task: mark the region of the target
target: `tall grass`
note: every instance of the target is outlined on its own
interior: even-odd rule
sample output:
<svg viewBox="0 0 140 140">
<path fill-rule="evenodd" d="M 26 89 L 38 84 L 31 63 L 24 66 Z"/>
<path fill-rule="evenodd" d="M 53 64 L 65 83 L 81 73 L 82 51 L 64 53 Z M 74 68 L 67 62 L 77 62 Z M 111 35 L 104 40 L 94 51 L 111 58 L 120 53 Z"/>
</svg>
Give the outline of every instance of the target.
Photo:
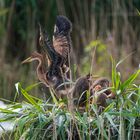
<svg viewBox="0 0 140 140">
<path fill-rule="evenodd" d="M 32 140 L 51 139 L 55 139 L 68 140 L 66 139 L 75 140 L 84 140 L 82 139 L 90 140 L 94 139 L 101 140 L 105 139 L 108 140 L 116 139 L 125 140 L 129 140 L 133 139 L 138 140 L 139 138 L 140 130 L 139 126 L 140 116 L 140 85 L 136 85 L 135 80 L 140 76 L 140 70 L 138 70 L 132 74 L 124 81 L 121 80 L 122 74 L 116 69 L 121 62 L 117 64 L 112 60 L 112 88 L 111 86 L 112 92 L 116 95 L 116 99 L 107 99 L 108 106 L 100 113 L 96 104 L 91 104 L 87 103 L 87 110 L 80 112 L 76 107 L 73 112 L 69 111 L 67 102 L 64 100 L 58 100 L 52 92 L 50 96 L 54 99 L 45 101 L 42 99 L 33 96 L 29 94 L 29 91 L 37 85 L 32 85 L 24 89 L 20 83 L 16 83 L 16 89 L 18 94 L 22 94 L 25 98 L 27 100 L 20 103 L 18 102 L 12 102 L 8 107 L 4 109 L 0 108 L 0 112 L 4 115 L 0 120 L 0 122 L 8 121 L 9 120 L 13 120 L 14 124 L 15 124 L 13 131 L 9 137 L 10 140 L 12 136 L 16 140 L 27 139 Z"/>
</svg>

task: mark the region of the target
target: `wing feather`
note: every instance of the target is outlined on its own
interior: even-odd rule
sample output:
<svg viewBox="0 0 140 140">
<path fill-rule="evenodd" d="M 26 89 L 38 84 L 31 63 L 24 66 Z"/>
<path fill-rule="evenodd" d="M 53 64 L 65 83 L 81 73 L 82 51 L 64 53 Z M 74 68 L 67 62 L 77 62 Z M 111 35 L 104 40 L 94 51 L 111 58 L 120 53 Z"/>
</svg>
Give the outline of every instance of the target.
<svg viewBox="0 0 140 140">
<path fill-rule="evenodd" d="M 71 40 L 70 36 L 71 28 L 72 28 L 71 23 L 66 17 L 62 16 L 58 16 L 56 22 L 56 24 L 54 28 L 53 42 L 53 46 L 56 52 L 61 55 L 61 56 L 64 60 L 63 59 L 64 64 L 67 60 L 68 62 L 68 56 L 70 52 L 71 48 Z"/>
<path fill-rule="evenodd" d="M 67 36 L 60 36 L 62 35 L 55 37 L 53 40 L 53 44 L 55 51 L 61 55 L 64 59 L 67 59 L 67 57 L 70 52 L 70 50 L 71 46 L 69 40 L 65 37 Z"/>
</svg>

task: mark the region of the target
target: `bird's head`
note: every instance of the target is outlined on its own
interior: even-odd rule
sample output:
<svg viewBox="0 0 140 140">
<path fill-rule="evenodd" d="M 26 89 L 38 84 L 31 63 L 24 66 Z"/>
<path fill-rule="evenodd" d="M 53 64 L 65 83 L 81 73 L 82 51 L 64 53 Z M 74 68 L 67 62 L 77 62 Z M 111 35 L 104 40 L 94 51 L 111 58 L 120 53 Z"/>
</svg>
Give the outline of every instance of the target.
<svg viewBox="0 0 140 140">
<path fill-rule="evenodd" d="M 30 57 L 29 57 L 23 61 L 22 60 L 22 64 L 27 63 L 29 63 L 35 60 L 37 60 L 41 61 L 42 59 L 42 55 L 37 52 L 33 52 Z"/>
<path fill-rule="evenodd" d="M 105 77 L 101 77 L 101 78 L 96 79 L 92 84 L 90 88 L 90 90 L 91 94 L 95 94 L 93 93 L 103 90 L 105 90 L 104 93 L 107 94 L 107 95 L 111 93 L 110 89 L 107 88 L 109 88 L 110 84 L 109 80 Z"/>
<path fill-rule="evenodd" d="M 98 85 L 99 85 L 104 88 L 106 88 L 110 86 L 110 82 L 106 77 L 103 77 L 99 78 L 94 81 L 92 86 L 94 87 Z"/>
<path fill-rule="evenodd" d="M 56 23 L 54 29 L 54 33 L 61 33 L 59 32 L 63 33 L 67 33 L 66 34 L 70 32 L 71 32 L 72 28 L 72 25 L 70 21 L 67 17 L 63 16 L 57 16 L 56 21 Z"/>
</svg>

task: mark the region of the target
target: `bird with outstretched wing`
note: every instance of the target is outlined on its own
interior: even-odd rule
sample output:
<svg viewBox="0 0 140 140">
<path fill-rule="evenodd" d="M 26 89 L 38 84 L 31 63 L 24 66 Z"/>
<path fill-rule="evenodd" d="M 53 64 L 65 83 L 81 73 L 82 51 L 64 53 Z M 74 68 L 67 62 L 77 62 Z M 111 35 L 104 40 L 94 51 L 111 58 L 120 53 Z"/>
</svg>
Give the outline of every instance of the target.
<svg viewBox="0 0 140 140">
<path fill-rule="evenodd" d="M 70 33 L 72 29 L 72 27 L 71 23 L 68 18 L 67 18 L 63 16 L 57 16 L 56 23 L 54 27 L 54 30 L 53 39 L 51 42 L 46 31 L 42 29 L 41 25 L 40 28 L 40 36 L 39 41 L 40 47 L 41 45 L 43 49 L 46 53 L 49 61 L 48 64 L 47 78 L 51 80 L 54 80 L 57 84 L 55 85 L 59 85 L 63 81 L 67 81 L 67 78 L 65 77 L 63 77 L 63 73 L 65 73 L 67 72 L 67 68 L 69 67 L 68 63 L 68 59 L 71 48 L 71 42 Z"/>
<path fill-rule="evenodd" d="M 62 63 L 63 65 L 67 65 L 68 67 L 68 55 L 70 54 L 71 46 L 71 42 L 70 33 L 72 29 L 72 25 L 71 23 L 66 17 L 62 16 L 58 16 L 56 20 L 56 23 L 54 27 L 53 43 L 53 46 L 55 50 L 58 54 L 60 54 L 63 59 L 62 60 L 63 62 Z"/>
<path fill-rule="evenodd" d="M 72 26 L 71 23 L 66 17 L 62 16 L 57 16 L 56 23 L 54 29 L 53 39 L 51 42 L 46 31 L 42 29 L 41 25 L 39 25 L 40 27 L 40 32 L 39 43 L 42 48 L 42 49 L 41 53 L 35 52 L 30 55 L 32 56 L 28 58 L 21 63 L 25 63 L 34 61 L 38 61 L 38 65 L 36 70 L 38 78 L 42 83 L 46 85 L 46 87 L 50 87 L 50 86 L 57 90 L 65 89 L 63 88 L 66 87 L 63 83 L 68 82 L 70 81 L 64 76 L 63 76 L 62 72 L 66 72 L 66 71 L 62 69 L 67 66 L 68 68 L 68 63 L 67 65 L 68 60 L 68 56 L 70 52 L 71 44 L 70 34 Z M 45 64 L 46 66 L 46 56 L 48 61 L 48 66 L 46 70 Z M 44 55 L 45 53 L 45 57 Z"/>
</svg>

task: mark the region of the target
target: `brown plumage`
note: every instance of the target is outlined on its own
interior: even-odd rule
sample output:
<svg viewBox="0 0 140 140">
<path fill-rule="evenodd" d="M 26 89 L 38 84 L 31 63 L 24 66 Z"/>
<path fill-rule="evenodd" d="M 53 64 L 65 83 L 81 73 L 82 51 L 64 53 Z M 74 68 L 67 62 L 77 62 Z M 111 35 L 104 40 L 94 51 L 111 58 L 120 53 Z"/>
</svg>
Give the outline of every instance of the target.
<svg viewBox="0 0 140 140">
<path fill-rule="evenodd" d="M 95 85 L 97 86 L 92 87 L 94 86 L 90 87 L 90 93 L 92 98 L 91 99 L 91 103 L 94 104 L 95 104 L 99 107 L 103 107 L 103 108 L 107 106 L 106 100 L 107 98 L 107 96 L 104 92 L 99 94 L 98 92 L 103 88 L 99 85 Z"/>
<path fill-rule="evenodd" d="M 77 80 L 73 89 L 73 93 L 71 94 L 73 94 L 74 102 L 75 104 L 79 104 L 80 106 L 84 106 L 86 102 L 85 101 L 87 100 L 86 93 L 89 89 L 91 81 L 91 76 L 89 73 L 88 75 L 81 77 Z"/>
<path fill-rule="evenodd" d="M 56 90 L 62 89 L 64 88 L 64 84 L 63 86 L 60 86 L 61 84 L 69 81 L 62 73 L 63 71 L 65 74 L 66 70 L 66 66 L 68 61 L 68 56 L 70 52 L 71 44 L 70 34 L 72 26 L 71 23 L 66 17 L 62 16 L 57 16 L 56 23 L 54 29 L 53 42 L 50 41 L 48 35 L 46 31 L 42 29 L 41 25 L 39 25 L 40 27 L 40 34 L 39 43 L 41 47 L 42 45 L 42 50 L 43 52 L 41 54 L 37 53 L 33 53 L 30 58 L 26 59 L 23 63 L 30 62 L 36 60 L 40 63 L 38 64 L 37 68 L 37 73 L 38 79 L 48 87 L 49 86 L 53 86 Z M 46 69 L 44 68 L 44 64 L 47 58 L 48 58 L 48 68 Z M 46 57 L 44 57 L 44 53 L 46 53 Z"/>
<path fill-rule="evenodd" d="M 108 97 L 112 97 L 113 99 L 114 94 L 112 93 L 110 89 L 107 89 L 107 88 L 111 87 L 110 86 L 110 83 L 108 79 L 106 77 L 103 77 L 96 79 L 92 84 L 90 88 L 90 89 L 93 94 L 95 89 L 97 91 L 98 89 L 98 91 L 106 89 L 104 92 Z"/>
<path fill-rule="evenodd" d="M 110 83 L 108 79 L 104 77 L 99 78 L 93 81 L 93 78 L 90 74 L 82 77 L 81 77 L 77 80 L 73 89 L 73 95 L 75 103 L 75 104 L 79 104 L 79 106 L 85 106 L 86 102 L 90 100 L 88 99 L 87 100 L 86 91 L 89 91 L 90 95 L 90 99 L 92 99 L 89 101 L 93 104 L 95 104 L 99 107 L 102 107 L 103 108 L 107 106 L 107 104 L 106 99 L 110 98 L 114 98 L 114 94 L 112 93 L 110 89 L 106 89 L 109 88 Z M 100 91 L 104 90 L 103 92 L 99 93 Z"/>
<path fill-rule="evenodd" d="M 68 18 L 67 18 L 63 16 L 57 16 L 56 23 L 54 27 L 53 43 L 54 48 L 57 53 L 60 54 L 63 59 L 63 65 L 68 65 L 68 56 L 70 52 L 71 48 L 71 42 L 70 33 L 72 30 L 72 25 Z"/>
<path fill-rule="evenodd" d="M 46 71 L 44 67 L 45 63 L 44 65 L 44 59 L 42 55 L 37 52 L 33 52 L 35 53 L 32 53 L 30 57 L 23 61 L 22 64 L 34 61 L 38 61 L 38 65 L 36 70 L 39 81 L 41 81 L 44 85 L 45 83 L 46 87 L 49 87 L 49 83 L 46 77 Z"/>
<path fill-rule="evenodd" d="M 34 61 L 38 61 L 37 70 L 36 68 L 37 76 L 39 80 L 40 81 L 47 87 L 53 87 L 55 89 L 59 90 L 64 89 L 64 85 L 58 88 L 57 88 L 58 86 L 64 82 L 63 78 L 62 80 L 63 77 L 59 77 L 58 75 L 55 76 L 54 74 L 51 78 L 48 76 L 49 68 L 47 71 L 44 66 L 45 64 L 43 55 L 37 52 L 33 52 L 35 53 L 32 53 L 30 57 L 23 61 L 22 64 Z"/>
<path fill-rule="evenodd" d="M 106 88 L 109 88 L 110 84 L 109 80 L 107 78 L 103 77 L 96 79 L 92 84 L 90 88 L 90 93 L 93 98 L 92 97 L 92 102 L 93 104 L 97 104 L 98 107 L 105 107 L 107 106 L 106 99 L 110 98 L 114 98 L 116 96 L 110 91 L 112 90 Z M 98 94 L 98 92 L 103 91 L 101 90 L 106 90 L 102 92 Z"/>
<path fill-rule="evenodd" d="M 62 69 L 68 66 L 68 56 L 70 52 L 71 48 L 71 42 L 70 33 L 72 29 L 72 27 L 71 23 L 66 17 L 62 16 L 57 16 L 56 23 L 54 29 L 53 39 L 52 43 L 49 39 L 47 32 L 42 30 L 41 25 L 40 28 L 40 37 L 39 42 L 41 47 L 42 46 L 44 50 L 45 50 L 50 62 L 50 66 L 52 62 L 53 63 L 53 67 L 58 67 Z"/>
<path fill-rule="evenodd" d="M 48 58 L 48 66 L 46 75 L 48 80 L 49 81 L 53 81 L 54 78 L 55 85 L 54 83 L 56 89 L 59 85 L 60 85 L 65 82 L 67 82 L 70 80 L 63 74 L 67 72 L 68 64 L 67 65 L 68 60 L 68 56 L 70 52 L 71 44 L 70 34 L 72 26 L 71 23 L 66 17 L 62 16 L 57 16 L 56 23 L 54 29 L 53 41 L 51 42 L 46 31 L 42 29 L 41 25 L 39 25 L 40 27 L 40 34 L 39 43 L 42 48 L 43 54 L 45 51 L 46 55 L 46 58 Z"/>
</svg>

